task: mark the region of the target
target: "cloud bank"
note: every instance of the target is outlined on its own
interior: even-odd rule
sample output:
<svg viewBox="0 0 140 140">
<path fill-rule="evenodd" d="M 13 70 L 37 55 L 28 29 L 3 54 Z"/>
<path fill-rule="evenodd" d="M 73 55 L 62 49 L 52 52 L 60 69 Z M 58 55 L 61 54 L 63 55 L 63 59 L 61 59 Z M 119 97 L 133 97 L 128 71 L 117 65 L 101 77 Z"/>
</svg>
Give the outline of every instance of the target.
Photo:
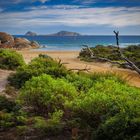
<svg viewBox="0 0 140 140">
<path fill-rule="evenodd" d="M 113 27 L 117 27 L 134 26 L 140 25 L 140 8 L 138 7 L 133 7 L 129 8 L 123 7 L 116 7 L 96 8 L 82 7 L 74 5 L 59 5 L 55 6 L 49 6 L 51 7 L 46 6 L 30 7 L 28 10 L 19 12 L 1 12 L 0 15 L 0 27 L 20 27 L 41 26 L 51 26 L 62 25 L 74 27 L 80 26 L 81 27 L 99 25 L 105 25 Z M 45 3 L 45 0 L 41 1 L 43 2 L 44 1 Z"/>
</svg>

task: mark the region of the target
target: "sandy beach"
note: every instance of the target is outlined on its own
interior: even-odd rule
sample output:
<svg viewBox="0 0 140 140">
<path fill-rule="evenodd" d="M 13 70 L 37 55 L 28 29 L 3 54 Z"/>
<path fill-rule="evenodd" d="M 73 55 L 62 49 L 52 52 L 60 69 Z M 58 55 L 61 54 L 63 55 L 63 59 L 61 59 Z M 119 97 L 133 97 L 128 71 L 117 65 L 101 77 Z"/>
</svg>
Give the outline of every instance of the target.
<svg viewBox="0 0 140 140">
<path fill-rule="evenodd" d="M 50 56 L 54 59 L 59 60 L 60 58 L 62 62 L 66 63 L 68 63 L 64 65 L 69 69 L 82 69 L 86 67 L 90 69 L 90 72 L 108 72 L 117 73 L 115 74 L 119 75 L 127 80 L 129 84 L 131 84 L 133 86 L 140 87 L 140 76 L 134 71 L 133 71 L 126 69 L 118 68 L 114 66 L 112 68 L 111 64 L 107 63 L 103 63 L 87 62 L 81 61 L 77 58 L 79 53 L 78 51 L 38 51 L 30 50 L 26 50 L 24 51 L 17 51 L 21 54 L 22 54 L 26 62 L 27 63 L 31 61 L 32 59 L 36 57 L 40 54 L 46 54 Z"/>
</svg>

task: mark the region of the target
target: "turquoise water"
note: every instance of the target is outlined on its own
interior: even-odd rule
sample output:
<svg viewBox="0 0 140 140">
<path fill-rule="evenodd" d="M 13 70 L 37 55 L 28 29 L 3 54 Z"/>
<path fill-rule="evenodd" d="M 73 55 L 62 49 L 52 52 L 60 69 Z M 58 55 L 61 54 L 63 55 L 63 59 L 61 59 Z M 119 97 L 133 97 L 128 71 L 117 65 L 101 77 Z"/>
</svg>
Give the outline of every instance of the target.
<svg viewBox="0 0 140 140">
<path fill-rule="evenodd" d="M 85 44 L 91 46 L 89 47 L 93 47 L 100 44 L 101 45 L 115 45 L 115 36 L 85 36 L 67 37 L 49 36 L 15 36 L 18 37 L 24 37 L 30 40 L 34 40 L 38 42 L 38 43 L 43 47 L 38 50 L 80 50 L 83 46 L 81 45 Z M 140 44 L 140 36 L 120 36 L 120 45 L 121 47 L 125 47 L 129 45 L 136 44 Z"/>
</svg>

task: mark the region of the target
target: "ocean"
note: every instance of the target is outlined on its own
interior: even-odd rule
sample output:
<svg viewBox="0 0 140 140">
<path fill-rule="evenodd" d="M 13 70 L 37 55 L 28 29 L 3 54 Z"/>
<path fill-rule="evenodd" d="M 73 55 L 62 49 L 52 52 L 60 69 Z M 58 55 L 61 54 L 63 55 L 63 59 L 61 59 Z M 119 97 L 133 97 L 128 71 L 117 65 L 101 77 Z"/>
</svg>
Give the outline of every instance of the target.
<svg viewBox="0 0 140 140">
<path fill-rule="evenodd" d="M 22 37 L 26 38 L 31 41 L 37 41 L 41 46 L 41 48 L 35 50 L 67 50 L 71 51 L 74 50 L 82 50 L 80 49 L 84 46 L 81 45 L 88 45 L 90 47 L 95 47 L 97 45 L 115 45 L 116 42 L 115 37 L 116 36 L 73 36 L 69 37 L 67 36 L 63 37 L 57 36 L 25 36 L 17 35 L 14 37 Z M 140 36 L 121 36 L 119 37 L 120 43 L 120 47 L 125 47 L 129 45 L 136 45 L 140 44 Z"/>
</svg>

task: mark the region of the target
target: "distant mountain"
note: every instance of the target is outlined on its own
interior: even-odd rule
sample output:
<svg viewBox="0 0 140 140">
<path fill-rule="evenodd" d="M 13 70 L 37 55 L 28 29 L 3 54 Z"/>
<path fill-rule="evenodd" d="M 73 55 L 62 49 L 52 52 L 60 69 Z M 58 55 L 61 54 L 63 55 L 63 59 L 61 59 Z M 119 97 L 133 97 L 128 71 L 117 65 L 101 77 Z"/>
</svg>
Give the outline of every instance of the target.
<svg viewBox="0 0 140 140">
<path fill-rule="evenodd" d="M 29 31 L 24 35 L 29 36 L 36 36 L 38 35 L 34 32 Z"/>
<path fill-rule="evenodd" d="M 61 31 L 59 32 L 54 34 L 50 34 L 46 36 L 81 36 L 79 33 L 66 31 Z"/>
</svg>

